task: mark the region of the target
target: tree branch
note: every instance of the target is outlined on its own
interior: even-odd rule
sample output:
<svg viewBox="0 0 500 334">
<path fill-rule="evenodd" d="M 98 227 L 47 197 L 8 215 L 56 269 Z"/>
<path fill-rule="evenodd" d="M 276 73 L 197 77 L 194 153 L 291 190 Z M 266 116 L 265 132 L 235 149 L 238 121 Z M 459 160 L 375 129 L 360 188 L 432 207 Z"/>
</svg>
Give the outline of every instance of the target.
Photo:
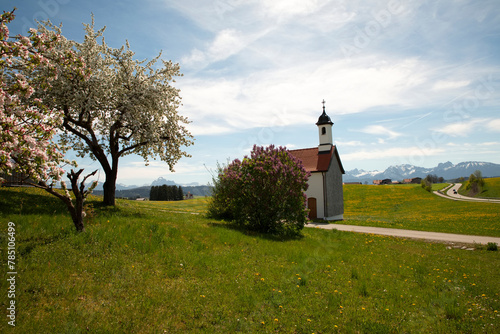
<svg viewBox="0 0 500 334">
<path fill-rule="evenodd" d="M 95 157 L 101 164 L 106 173 L 107 172 L 111 171 L 111 166 L 110 166 L 105 154 L 99 144 L 96 136 L 91 127 L 86 127 L 82 121 L 81 123 L 75 120 L 69 115 L 69 111 L 68 107 L 64 107 L 64 114 L 63 127 L 70 132 L 83 140 L 91 150 Z M 83 128 L 89 132 L 91 138 L 88 138 L 86 135 L 79 131 L 70 124 L 70 122 L 74 124 Z"/>
</svg>

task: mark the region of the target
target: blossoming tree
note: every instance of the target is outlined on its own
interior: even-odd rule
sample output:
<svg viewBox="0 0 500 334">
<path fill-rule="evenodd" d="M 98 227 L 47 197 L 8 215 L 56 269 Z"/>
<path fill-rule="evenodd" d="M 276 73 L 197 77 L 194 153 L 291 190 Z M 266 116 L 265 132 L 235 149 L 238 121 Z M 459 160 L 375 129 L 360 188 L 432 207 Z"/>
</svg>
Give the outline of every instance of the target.
<svg viewBox="0 0 500 334">
<path fill-rule="evenodd" d="M 241 161 L 237 159 L 232 162 L 225 168 L 221 168 L 217 177 L 214 181 L 214 189 L 212 198 L 209 204 L 209 215 L 218 218 L 233 220 L 238 224 L 253 230 L 268 233 L 286 235 L 295 235 L 299 233 L 307 220 L 307 215 L 305 191 L 309 188 L 307 182 L 309 174 L 298 160 L 283 147 L 276 148 L 272 145 L 266 148 L 254 146 L 250 157 L 246 157 Z"/>
<path fill-rule="evenodd" d="M 115 205 L 115 191 L 119 159 L 130 154 L 138 154 L 148 163 L 150 157 L 158 157 L 167 163 L 171 171 L 178 160 L 183 156 L 190 156 L 181 148 L 192 144 L 192 136 L 184 125 L 188 123 L 187 119 L 178 114 L 177 109 L 180 104 L 179 90 L 170 84 L 175 76 L 179 76 L 179 65 L 162 59 L 162 66 L 156 65 L 161 55 L 148 62 L 136 60 L 128 44 L 118 49 L 111 48 L 105 42 L 103 36 L 105 27 L 95 32 L 93 18 L 91 25 L 85 25 L 86 36 L 82 43 L 66 40 L 58 46 L 64 52 L 75 51 L 77 56 L 82 58 L 92 73 L 88 80 L 74 76 L 64 68 L 60 69 L 64 73 L 52 82 L 53 89 L 44 94 L 44 101 L 53 108 L 63 110 L 63 125 L 62 144 L 69 145 L 78 152 L 79 156 L 89 156 L 100 163 L 105 174 L 104 191 L 104 204 Z M 47 22 L 39 26 L 40 31 L 47 32 L 54 31 L 60 34 L 60 29 Z"/>
<path fill-rule="evenodd" d="M 34 98 L 34 94 L 42 95 L 51 87 L 51 83 L 58 77 L 58 68 L 65 67 L 75 77 L 86 78 L 88 73 L 82 61 L 71 52 L 62 53 L 57 51 L 55 47 L 60 41 L 60 36 L 56 34 L 40 34 L 34 29 L 30 30 L 28 36 L 20 36 L 11 37 L 7 26 L 14 18 L 14 11 L 3 13 L 0 17 L 0 122 L 0 171 L 5 177 L 13 174 L 23 177 L 26 182 L 45 190 L 61 199 L 68 207 L 77 230 L 83 230 L 83 201 L 92 189 L 84 190 L 85 179 L 80 183 L 79 188 L 74 186 L 78 184 L 78 178 L 83 170 L 77 172 L 71 171 L 68 176 L 73 184 L 74 201 L 70 195 L 62 178 L 64 171 L 60 166 L 70 162 L 64 159 L 65 148 L 54 143 L 52 139 L 63 122 L 63 113 L 44 104 L 40 98 Z M 54 189 L 55 184 L 60 180 L 65 192 L 61 193 Z M 44 72 L 32 77 L 33 73 L 39 72 L 42 67 Z"/>
</svg>

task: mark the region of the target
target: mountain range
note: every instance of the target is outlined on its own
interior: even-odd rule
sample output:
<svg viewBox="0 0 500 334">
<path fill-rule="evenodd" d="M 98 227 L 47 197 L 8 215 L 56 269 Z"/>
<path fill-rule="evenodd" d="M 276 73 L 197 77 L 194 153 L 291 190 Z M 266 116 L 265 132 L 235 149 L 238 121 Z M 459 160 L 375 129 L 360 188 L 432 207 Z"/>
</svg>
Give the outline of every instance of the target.
<svg viewBox="0 0 500 334">
<path fill-rule="evenodd" d="M 357 169 L 347 171 L 343 177 L 343 182 L 358 182 L 372 184 L 374 180 L 390 179 L 394 181 L 402 181 L 408 178 L 421 177 L 423 178 L 430 174 L 438 177 L 442 177 L 446 180 L 451 180 L 463 177 L 467 177 L 479 169 L 482 173 L 483 177 L 500 177 L 500 164 L 485 162 L 469 161 L 456 164 L 450 162 L 440 163 L 435 167 L 430 168 L 420 167 L 408 164 L 391 166 L 383 171 L 368 171 Z M 116 197 L 133 198 L 141 197 L 148 198 L 152 186 L 169 185 L 179 185 L 172 181 L 160 177 L 149 185 L 145 185 L 140 187 L 136 186 L 117 185 L 116 190 Z M 192 183 L 191 184 L 181 185 L 185 194 L 190 193 L 197 196 L 211 196 L 211 186 Z M 93 194 L 102 195 L 102 184 L 99 184 L 95 190 Z"/>
<path fill-rule="evenodd" d="M 359 182 L 372 184 L 373 180 L 377 180 L 390 179 L 394 181 L 401 181 L 404 179 L 418 177 L 425 177 L 430 174 L 442 177 L 446 180 L 451 180 L 463 177 L 467 177 L 479 169 L 482 173 L 483 177 L 496 177 L 500 176 L 500 164 L 485 162 L 471 161 L 454 164 L 448 161 L 444 163 L 439 163 L 438 166 L 430 168 L 420 167 L 407 164 L 392 166 L 383 171 L 369 171 L 354 169 L 346 172 L 343 178 L 343 182 Z"/>
<path fill-rule="evenodd" d="M 133 185 L 127 185 L 117 184 L 116 187 L 115 196 L 118 198 L 149 198 L 150 192 L 152 186 L 171 185 L 175 185 L 180 186 L 171 180 L 167 180 L 163 177 L 159 177 L 158 179 L 153 181 L 150 185 L 139 186 Z M 200 185 L 196 182 L 193 183 L 182 185 L 181 186 L 185 194 L 190 193 L 196 196 L 211 196 L 211 187 L 207 185 Z M 103 195 L 103 183 L 100 181 L 98 185 L 93 192 L 93 194 L 98 195 Z"/>
</svg>

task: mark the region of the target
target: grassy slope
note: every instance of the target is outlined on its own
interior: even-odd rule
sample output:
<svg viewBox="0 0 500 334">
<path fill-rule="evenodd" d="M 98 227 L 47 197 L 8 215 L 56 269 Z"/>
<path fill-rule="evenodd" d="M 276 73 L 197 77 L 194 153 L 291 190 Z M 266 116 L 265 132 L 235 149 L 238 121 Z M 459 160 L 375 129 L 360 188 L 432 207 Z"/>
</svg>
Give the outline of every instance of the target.
<svg viewBox="0 0 500 334">
<path fill-rule="evenodd" d="M 475 197 L 486 198 L 500 198 L 500 178 L 486 178 L 485 180 L 484 178 L 485 184 L 485 185 L 481 190 Z M 462 186 L 459 191 L 459 193 L 463 195 L 468 196 L 470 195 L 466 189 L 466 187 L 468 183 L 468 181 L 466 181 Z"/>
<path fill-rule="evenodd" d="M 493 203 L 479 203 L 455 201 L 439 197 L 422 189 L 420 185 L 386 185 L 382 186 L 352 185 L 344 185 L 345 213 L 343 223 L 357 225 L 397 228 L 464 234 L 495 236 L 500 237 L 500 205 Z"/>
<path fill-rule="evenodd" d="M 377 236 L 306 228 L 303 238 L 281 241 L 261 235 L 242 232 L 223 222 L 210 220 L 190 213 L 203 212 L 205 199 L 171 203 L 118 201 L 117 209 L 101 208 L 96 202 L 85 232 L 77 234 L 58 201 L 36 190 L 0 189 L 1 235 L 1 266 L 5 265 L 6 221 L 16 222 L 17 258 L 17 331 L 28 333 L 116 333 L 253 332 L 319 333 L 350 332 L 382 333 L 399 332 L 453 332 L 492 333 L 499 329 L 500 252 L 451 250 L 442 245 Z M 7 320 L 0 321 L 0 332 L 5 332 Z M 0 290 L 7 291 L 6 280 L 0 280 Z M 7 299 L 4 293 L 0 307 L 5 311 Z M 394 193 L 390 188 L 376 187 Z M 369 196 L 364 203 L 374 200 Z M 409 189 L 411 195 L 417 189 Z"/>
</svg>

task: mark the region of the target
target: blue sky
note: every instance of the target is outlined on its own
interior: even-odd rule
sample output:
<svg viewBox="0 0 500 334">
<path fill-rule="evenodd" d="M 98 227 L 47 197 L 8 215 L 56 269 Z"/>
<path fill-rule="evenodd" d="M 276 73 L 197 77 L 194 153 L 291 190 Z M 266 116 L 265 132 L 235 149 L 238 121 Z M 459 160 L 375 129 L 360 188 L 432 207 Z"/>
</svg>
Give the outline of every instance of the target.
<svg viewBox="0 0 500 334">
<path fill-rule="evenodd" d="M 152 59 L 162 50 L 162 57 L 179 63 L 184 76 L 176 80 L 176 87 L 180 88 L 183 106 L 178 111 L 192 122 L 189 126 L 196 143 L 187 150 L 193 157 L 180 159 L 175 173 L 169 172 L 166 164 L 158 160 L 146 167 L 139 157 L 125 157 L 120 163 L 118 183 L 142 185 L 161 177 L 183 184 L 194 182 L 205 184 L 211 180 L 210 170 L 230 159 L 240 158 L 249 153 L 253 144 L 285 146 L 292 149 L 318 146 L 317 119 L 322 111 L 322 100 L 326 100 L 326 110 L 334 123 L 333 136 L 345 169 L 383 170 L 391 165 L 408 164 L 429 167 L 448 161 L 455 163 L 472 160 L 500 163 L 500 5 L 499 1 L 414 1 L 240 0 L 125 1 L 28 0 L 2 1 L 3 11 L 17 7 L 17 16 L 11 27 L 11 33 L 25 32 L 37 20 L 49 19 L 56 24 L 63 23 L 63 34 L 70 39 L 82 41 L 84 34 L 82 23 L 90 23 L 93 12 L 97 28 L 107 26 L 105 37 L 109 46 L 120 47 L 128 40 L 138 59 Z M 81 167 L 97 169 L 100 165 L 79 159 Z"/>
</svg>

